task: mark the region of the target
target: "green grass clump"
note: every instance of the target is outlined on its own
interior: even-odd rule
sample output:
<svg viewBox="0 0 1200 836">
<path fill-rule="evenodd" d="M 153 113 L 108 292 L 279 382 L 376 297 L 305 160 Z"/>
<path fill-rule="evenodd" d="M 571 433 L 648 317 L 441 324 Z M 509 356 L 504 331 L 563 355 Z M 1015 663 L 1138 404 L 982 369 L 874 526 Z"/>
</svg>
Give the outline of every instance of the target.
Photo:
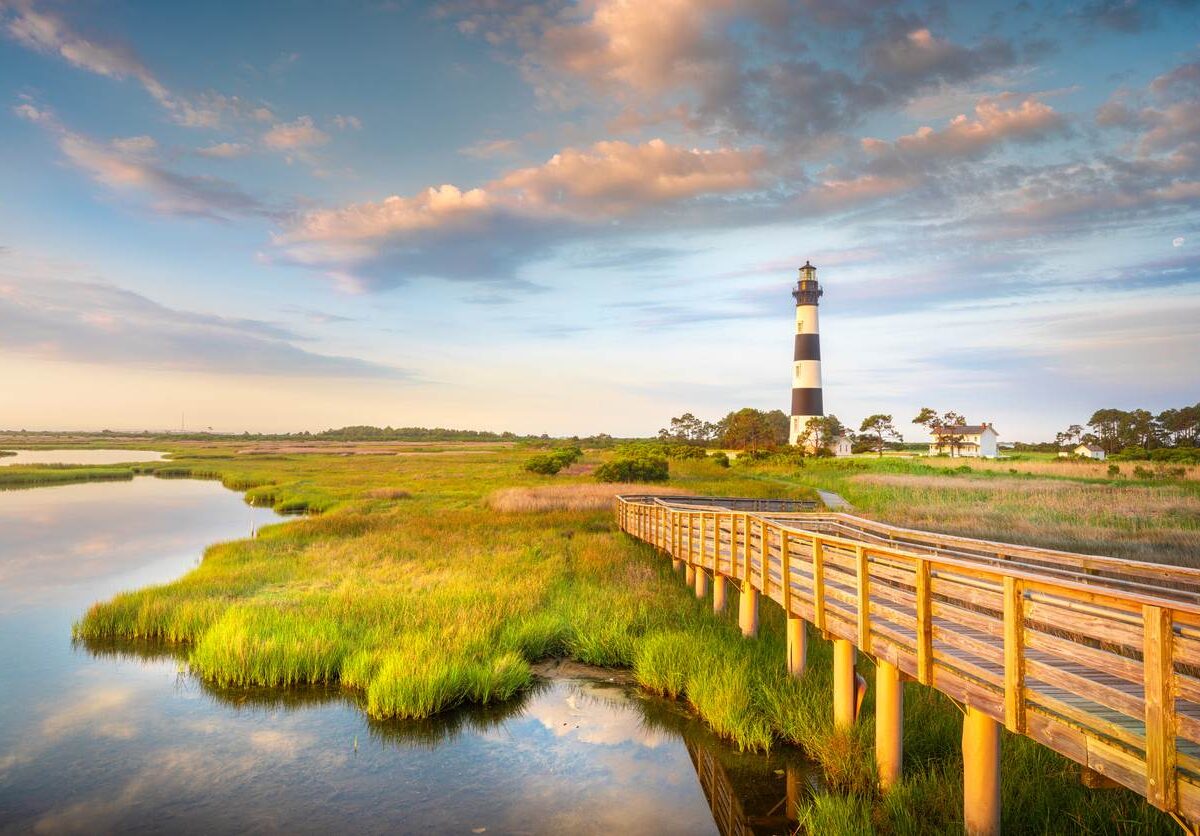
<svg viewBox="0 0 1200 836">
<path fill-rule="evenodd" d="M 133 468 L 123 467 L 98 466 L 44 465 L 14 465 L 0 468 L 0 489 L 15 489 L 97 481 L 122 481 L 131 480 L 135 474 Z"/>
</svg>

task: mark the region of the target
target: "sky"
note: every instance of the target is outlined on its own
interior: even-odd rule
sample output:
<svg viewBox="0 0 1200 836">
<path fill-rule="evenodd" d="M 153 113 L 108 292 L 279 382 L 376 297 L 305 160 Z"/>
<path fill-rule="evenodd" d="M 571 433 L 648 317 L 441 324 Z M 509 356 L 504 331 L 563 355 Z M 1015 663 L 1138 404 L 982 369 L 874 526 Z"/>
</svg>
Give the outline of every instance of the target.
<svg viewBox="0 0 1200 836">
<path fill-rule="evenodd" d="M 686 410 L 713 421 L 734 408 L 789 409 L 796 268 L 810 259 L 823 286 L 821 334 L 826 409 L 854 427 L 870 413 L 890 413 L 910 441 L 925 435 L 907 422 L 923 405 L 995 424 L 1003 441 L 1047 439 L 1101 407 L 1161 409 L 1200 401 L 1200 5 L 1188 0 L 898 4 L 876 0 L 657 0 L 193 3 L 0 0 L 0 428 L 312 431 L 351 424 L 443 426 L 527 433 L 649 435 Z"/>
</svg>

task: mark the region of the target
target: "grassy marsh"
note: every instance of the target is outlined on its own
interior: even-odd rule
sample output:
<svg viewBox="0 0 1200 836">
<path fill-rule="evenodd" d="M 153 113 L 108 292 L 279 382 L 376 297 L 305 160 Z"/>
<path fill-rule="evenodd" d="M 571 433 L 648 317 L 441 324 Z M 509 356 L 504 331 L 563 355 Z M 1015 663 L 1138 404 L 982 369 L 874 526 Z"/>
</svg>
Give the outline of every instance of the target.
<svg viewBox="0 0 1200 836">
<path fill-rule="evenodd" d="M 503 702 L 530 686 L 533 661 L 556 655 L 594 664 L 630 668 L 640 685 L 688 702 L 719 734 L 748 749 L 765 749 L 781 741 L 800 745 L 823 769 L 826 788 L 804 812 L 812 832 L 961 833 L 960 714 L 953 702 L 912 683 L 906 693 L 905 780 L 886 796 L 878 791 L 872 766 L 872 696 L 869 690 L 863 720 L 850 734 L 831 727 L 830 646 L 814 635 L 810 643 L 811 673 L 801 682 L 785 676 L 784 620 L 778 606 L 764 602 L 760 638 L 742 640 L 731 615 L 715 617 L 670 570 L 670 562 L 615 530 L 608 498 L 616 488 L 595 486 L 584 476 L 537 477 L 524 472 L 519 450 L 421 457 L 291 455 L 245 456 L 219 448 L 181 453 L 167 466 L 139 469 L 218 478 L 256 502 L 317 511 L 321 514 L 262 529 L 256 539 L 213 545 L 198 568 L 174 583 L 126 593 L 92 607 L 76 625 L 76 637 L 92 644 L 120 636 L 177 643 L 195 674 L 218 686 L 321 684 L 346 690 L 374 718 L 422 718 L 457 705 Z M 883 463 L 811 462 L 802 468 L 763 466 L 723 469 L 704 461 L 672 463 L 671 492 L 808 498 L 814 486 L 836 490 L 870 515 L 898 522 L 1000 537 L 1013 530 L 1047 546 L 1079 541 L 1082 490 L 1109 490 L 1104 480 L 1061 480 L 1004 473 L 952 474 L 885 459 Z M 1006 735 L 1003 753 L 1005 830 L 1020 833 L 1171 833 L 1175 825 L 1130 792 L 1085 790 L 1079 783 L 1078 768 L 1030 741 Z M 1115 485 L 1108 502 L 1134 516 L 1177 493 L 1183 517 L 1169 515 L 1161 531 L 1193 531 L 1191 486 L 1124 484 Z M 1151 529 L 1122 529 L 1120 514 L 1086 521 L 1121 542 L 1140 543 Z M 1045 515 L 1046 499 L 1062 495 L 1064 502 Z M 859 669 L 872 682 L 871 663 L 864 659 Z M 1193 548 L 1183 540 L 1170 546 L 1181 553 Z"/>
</svg>

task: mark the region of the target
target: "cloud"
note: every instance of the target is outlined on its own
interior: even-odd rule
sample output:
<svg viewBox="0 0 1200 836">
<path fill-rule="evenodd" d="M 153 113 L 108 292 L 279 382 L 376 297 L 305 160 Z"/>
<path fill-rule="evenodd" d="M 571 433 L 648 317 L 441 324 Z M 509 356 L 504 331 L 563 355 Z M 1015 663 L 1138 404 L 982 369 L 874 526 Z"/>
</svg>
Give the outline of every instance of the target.
<svg viewBox="0 0 1200 836">
<path fill-rule="evenodd" d="M 516 154 L 518 147 L 516 140 L 510 139 L 496 139 L 492 140 L 480 140 L 459 150 L 460 154 L 477 159 L 490 159 L 498 157 L 511 156 Z"/>
<path fill-rule="evenodd" d="M 311 117 L 307 116 L 302 116 L 289 123 L 278 123 L 263 135 L 263 142 L 268 148 L 278 151 L 292 151 L 315 147 L 325 144 L 329 141 L 329 136 L 316 127 Z"/>
<path fill-rule="evenodd" d="M 635 131 L 669 121 L 689 130 L 768 138 L 791 144 L 804 144 L 857 123 L 867 112 L 899 102 L 926 86 L 966 81 L 1018 63 L 1019 55 L 1010 43 L 994 38 L 965 46 L 939 36 L 915 16 L 901 16 L 869 0 L 859 3 L 802 3 L 797 6 L 773 0 L 671 0 L 651 4 L 614 0 L 594 0 L 578 4 L 525 4 L 457 1 L 440 3 L 435 15 L 456 20 L 461 33 L 516 50 L 519 68 L 543 103 L 562 108 L 595 103 L 598 97 L 619 112 L 611 124 L 617 129 Z M 826 66 L 812 46 L 825 26 L 843 30 L 859 65 L 858 74 Z"/>
<path fill-rule="evenodd" d="M 183 95 L 168 88 L 131 48 L 79 33 L 61 16 L 45 9 L 33 0 L 0 0 L 0 23 L 10 38 L 30 49 L 43 54 L 56 55 L 78 69 L 117 80 L 134 79 L 166 111 L 173 122 L 186 127 L 201 129 L 226 128 L 231 122 L 261 123 L 273 121 L 276 117 L 268 107 L 211 90 L 193 95 Z"/>
<path fill-rule="evenodd" d="M 1185 242 L 1185 237 L 1179 236 L 1172 239 L 1172 247 L 1177 248 L 1182 247 Z"/>
<path fill-rule="evenodd" d="M 166 168 L 154 155 L 158 144 L 148 136 L 117 138 L 105 142 L 71 130 L 62 125 L 53 112 L 27 101 L 13 108 L 17 115 L 43 128 L 56 140 L 59 150 L 71 165 L 86 173 L 95 182 L 118 194 L 136 198 L 157 213 L 223 219 L 235 216 L 276 216 L 274 212 L 229 182 L 214 177 L 183 174 Z"/>
<path fill-rule="evenodd" d="M 1014 106 L 1011 94 L 996 97 L 985 97 L 976 104 L 974 120 L 962 113 L 954 118 L 946 128 L 940 131 L 926 126 L 891 143 L 867 137 L 861 141 L 864 149 L 874 157 L 895 156 L 906 159 L 936 158 L 940 159 L 970 157 L 981 155 L 1003 141 L 1032 142 L 1065 130 L 1064 118 L 1049 106 L 1032 97 L 1024 99 Z"/>
<path fill-rule="evenodd" d="M 52 278 L 0 275 L 0 351 L 24 354 L 43 359 L 174 370 L 234 374 L 269 374 L 299 377 L 374 378 L 405 379 L 411 375 L 404 370 L 354 358 L 318 354 L 295 345 L 304 339 L 292 330 L 261 321 L 230 318 L 169 308 L 138 294 L 109 285 Z"/>
<path fill-rule="evenodd" d="M 73 66 L 97 74 L 117 79 L 133 78 L 140 82 L 150 95 L 165 105 L 170 106 L 171 98 L 167 90 L 129 48 L 89 39 L 72 30 L 60 17 L 36 8 L 33 0 L 11 0 L 0 4 L 0 12 L 5 13 L 5 27 L 10 37 L 28 48 L 47 54 L 56 54 Z"/>
<path fill-rule="evenodd" d="M 533 251 L 569 226 L 592 225 L 758 187 L 767 171 L 769 159 L 763 150 L 704 150 L 675 146 L 658 139 L 641 144 L 607 140 L 585 148 L 567 148 L 539 166 L 515 169 L 479 187 L 464 189 L 446 183 L 409 196 L 392 195 L 380 201 L 306 212 L 273 240 L 295 262 L 352 272 L 358 266 L 387 255 L 424 266 L 428 259 L 435 275 L 455 274 L 450 261 L 471 252 L 461 275 L 471 275 L 475 254 L 492 249 L 495 255 L 488 269 L 504 273 L 505 250 L 519 245 Z M 428 248 L 431 244 L 447 258 L 447 265 L 439 272 Z"/>
<path fill-rule="evenodd" d="M 252 149 L 246 143 L 230 142 L 218 142 L 196 150 L 197 155 L 214 159 L 232 159 L 244 156 L 250 153 Z"/>
</svg>

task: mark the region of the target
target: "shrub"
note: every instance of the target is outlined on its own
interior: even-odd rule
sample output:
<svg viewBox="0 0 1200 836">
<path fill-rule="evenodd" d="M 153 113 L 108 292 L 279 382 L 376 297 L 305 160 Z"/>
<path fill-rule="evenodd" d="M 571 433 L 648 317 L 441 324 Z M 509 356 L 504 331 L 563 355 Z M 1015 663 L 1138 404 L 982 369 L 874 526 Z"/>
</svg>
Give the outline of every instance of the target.
<svg viewBox="0 0 1200 836">
<path fill-rule="evenodd" d="M 718 466 L 726 468 L 730 467 L 730 461 L 727 454 L 723 451 L 719 451 L 710 457 L 711 461 Z"/>
<path fill-rule="evenodd" d="M 598 481 L 605 482 L 646 482 L 663 481 L 669 479 L 669 468 L 666 458 L 647 456 L 618 458 L 604 464 L 596 470 L 595 476 Z"/>
<path fill-rule="evenodd" d="M 1143 479 L 1149 479 L 1154 477 L 1154 472 L 1150 469 L 1138 465 L 1133 468 L 1133 473 L 1136 478 Z"/>
<path fill-rule="evenodd" d="M 1113 478 L 1119 477 L 1121 473 L 1120 468 L 1117 464 L 1109 464 L 1107 468 L 1107 473 L 1108 477 Z"/>
<path fill-rule="evenodd" d="M 566 464 L 563 459 L 552 454 L 539 454 L 526 461 L 524 465 L 524 470 L 534 473 L 552 476 L 558 473 Z"/>
</svg>

